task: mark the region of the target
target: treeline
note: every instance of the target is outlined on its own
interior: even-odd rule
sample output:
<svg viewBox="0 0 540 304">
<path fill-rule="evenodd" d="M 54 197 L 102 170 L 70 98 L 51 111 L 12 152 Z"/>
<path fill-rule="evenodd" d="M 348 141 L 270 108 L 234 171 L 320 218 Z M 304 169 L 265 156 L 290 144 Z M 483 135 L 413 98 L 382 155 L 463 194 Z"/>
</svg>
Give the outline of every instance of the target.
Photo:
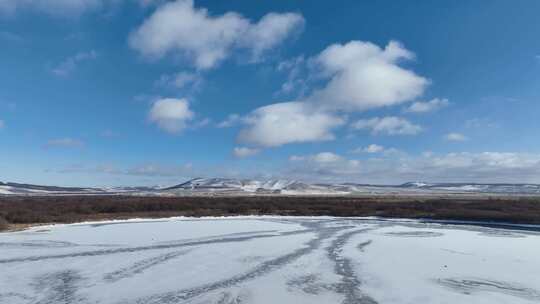
<svg viewBox="0 0 540 304">
<path fill-rule="evenodd" d="M 68 223 L 89 220 L 116 219 L 139 217 L 153 218 L 184 215 L 196 217 L 204 216 L 260 215 L 319 216 L 368 216 L 468 220 L 499 221 L 519 223 L 540 224 L 540 198 L 438 198 L 358 197 L 251 196 L 229 197 L 146 197 L 124 196 L 18 196 L 10 197 L 0 197 L 0 229 L 6 229 L 9 224 Z"/>
</svg>

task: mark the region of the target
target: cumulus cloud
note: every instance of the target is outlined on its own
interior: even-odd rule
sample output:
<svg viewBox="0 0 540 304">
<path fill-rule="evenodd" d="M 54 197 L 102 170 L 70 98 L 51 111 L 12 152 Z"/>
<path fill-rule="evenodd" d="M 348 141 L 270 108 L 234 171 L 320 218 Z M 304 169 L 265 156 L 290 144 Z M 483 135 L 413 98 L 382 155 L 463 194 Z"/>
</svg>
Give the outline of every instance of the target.
<svg viewBox="0 0 540 304">
<path fill-rule="evenodd" d="M 194 171 L 192 165 L 188 163 L 188 164 L 179 165 L 173 164 L 163 165 L 165 164 L 145 164 L 125 169 L 117 169 L 112 173 L 119 174 L 141 176 L 164 177 L 188 176 L 192 176 Z"/>
<path fill-rule="evenodd" d="M 248 27 L 244 36 L 239 39 L 239 45 L 251 50 L 252 52 L 252 60 L 257 61 L 266 51 L 271 49 L 278 45 L 296 30 L 301 30 L 305 22 L 303 17 L 296 13 L 269 13 L 264 16 L 261 19 L 258 23 L 252 24 Z"/>
<path fill-rule="evenodd" d="M 289 157 L 289 161 L 302 161 L 306 159 L 304 158 L 306 157 L 297 155 L 293 155 Z"/>
<path fill-rule="evenodd" d="M 261 150 L 247 147 L 235 147 L 233 150 L 233 155 L 238 158 L 244 158 L 248 157 L 253 156 L 259 153 L 260 151 Z"/>
<path fill-rule="evenodd" d="M 338 162 L 344 159 L 344 158 L 339 155 L 332 152 L 321 152 L 319 153 L 305 156 L 293 155 L 289 157 L 289 161 L 293 162 L 302 161 L 309 161 L 319 163 L 333 163 Z"/>
<path fill-rule="evenodd" d="M 353 150 L 352 153 L 380 153 L 385 151 L 385 148 L 382 146 L 375 144 L 370 144 L 369 146 L 365 147 L 360 147 Z"/>
<path fill-rule="evenodd" d="M 407 107 L 405 111 L 411 113 L 421 113 L 432 112 L 440 109 L 449 105 L 449 103 L 448 99 L 442 99 L 436 98 L 426 102 L 415 102 L 408 107 Z"/>
<path fill-rule="evenodd" d="M 234 49 L 245 49 L 250 52 L 253 60 L 257 60 L 265 52 L 277 46 L 295 30 L 302 27 L 304 20 L 301 15 L 293 13 L 270 13 L 264 16 L 259 22 L 255 23 L 235 12 L 228 12 L 222 15 L 212 15 L 204 8 L 195 8 L 192 0 L 176 0 L 162 5 L 137 29 L 130 35 L 129 42 L 130 46 L 146 56 L 157 58 L 170 54 L 180 54 L 189 59 L 196 68 L 202 70 L 213 68 L 228 57 Z"/>
<path fill-rule="evenodd" d="M 422 160 L 418 166 L 424 168 L 427 172 L 432 171 L 442 175 L 444 171 L 448 172 L 448 176 L 453 179 L 462 181 L 468 179 L 490 181 L 507 181 L 526 182 L 534 178 L 538 179 L 540 171 L 540 155 L 523 153 L 493 152 L 473 153 L 464 152 L 460 153 L 451 153 L 440 156 L 432 156 Z"/>
<path fill-rule="evenodd" d="M 289 157 L 289 161 L 292 162 L 301 162 L 308 161 L 313 162 L 324 163 L 335 162 L 341 159 L 342 159 L 342 157 L 332 152 L 320 152 L 320 153 L 309 155 L 293 155 Z"/>
<path fill-rule="evenodd" d="M 329 140 L 334 138 L 333 130 L 344 124 L 346 113 L 359 112 L 375 108 L 391 106 L 415 99 L 423 93 L 430 81 L 400 66 L 401 61 L 413 59 L 415 55 L 393 40 L 383 49 L 369 42 L 353 41 L 345 44 L 333 44 L 314 57 L 307 60 L 323 82 L 323 86 L 298 101 L 278 103 L 256 109 L 249 115 L 248 126 L 240 132 L 240 139 L 248 143 L 263 146 L 277 146 L 290 143 Z M 416 134 L 423 129 L 402 118 L 394 117 L 386 117 L 357 122 L 354 126 L 358 129 L 371 129 L 373 133 L 400 134 Z M 282 69 L 294 69 L 299 61 L 283 62 Z M 297 74 L 290 77 L 292 87 L 297 81 Z"/>
<path fill-rule="evenodd" d="M 445 139 L 449 141 L 465 141 L 469 139 L 464 135 L 460 133 L 450 133 L 445 135 Z"/>
<path fill-rule="evenodd" d="M 93 60 L 97 58 L 97 51 L 92 50 L 88 52 L 80 52 L 73 56 L 67 58 L 51 70 L 56 76 L 67 76 L 72 73 L 81 62 L 86 61 Z"/>
<path fill-rule="evenodd" d="M 204 118 L 195 122 L 194 127 L 195 128 L 200 128 L 205 127 L 211 124 L 212 120 L 208 118 Z"/>
<path fill-rule="evenodd" d="M 357 41 L 352 41 L 345 44 L 335 44 L 328 47 L 314 59 L 323 74 L 331 78 L 324 88 L 315 91 L 307 100 L 321 104 L 324 108 L 353 111 L 359 111 L 386 106 L 392 106 L 416 98 L 422 94 L 429 81 L 411 71 L 398 66 L 400 61 L 413 59 L 415 55 L 393 40 L 383 49 L 376 45 L 369 42 Z"/>
<path fill-rule="evenodd" d="M 336 162 L 342 160 L 342 157 L 334 153 L 330 152 L 322 152 L 312 156 L 312 160 L 319 163 L 327 163 Z"/>
<path fill-rule="evenodd" d="M 238 114 L 234 113 L 229 115 L 228 116 L 228 117 L 217 125 L 218 128 L 228 128 L 234 126 L 238 124 L 242 121 L 242 117 Z"/>
<path fill-rule="evenodd" d="M 415 135 L 422 131 L 422 127 L 414 124 L 403 118 L 393 116 L 381 117 L 383 118 L 376 117 L 369 119 L 362 119 L 355 122 L 351 125 L 352 128 L 358 130 L 370 130 L 372 134 L 377 135 L 377 134 L 396 135 Z"/>
<path fill-rule="evenodd" d="M 162 75 L 158 81 L 157 80 L 157 85 L 163 86 L 174 87 L 172 88 L 182 89 L 188 87 L 198 88 L 202 82 L 202 78 L 199 74 L 195 73 L 185 72 L 178 72 L 180 73 L 166 75 Z"/>
<path fill-rule="evenodd" d="M 332 152 L 322 152 L 316 154 L 300 156 L 292 156 L 288 159 L 291 162 L 283 174 L 284 174 L 290 178 L 297 178 L 308 181 L 318 181 L 333 180 L 338 176 L 342 177 L 354 175 L 360 170 L 360 163 L 358 160 L 348 159 Z"/>
<path fill-rule="evenodd" d="M 370 153 L 378 153 L 384 151 L 384 147 L 374 144 L 372 144 L 370 145 L 364 149 L 365 152 Z"/>
<path fill-rule="evenodd" d="M 289 143 L 298 143 L 303 142 L 333 140 L 334 136 L 331 131 L 335 128 L 344 124 L 345 120 L 338 116 L 331 113 L 323 112 L 313 108 L 308 104 L 300 102 L 287 102 L 274 104 L 259 108 L 254 111 L 245 118 L 245 122 L 248 126 L 242 130 L 239 135 L 239 141 L 265 147 L 274 147 Z"/>
<path fill-rule="evenodd" d="M 465 120 L 464 126 L 467 128 L 484 130 L 488 129 L 499 128 L 500 126 L 499 124 L 495 122 L 488 118 L 473 118 L 466 121 Z"/>
<path fill-rule="evenodd" d="M 150 110 L 148 117 L 149 121 L 158 125 L 158 127 L 166 131 L 167 132 L 175 134 L 180 133 L 187 127 L 187 123 L 194 118 L 194 113 L 190 110 L 188 101 L 184 99 L 164 98 L 166 99 L 160 99 L 154 102 Z"/>
<path fill-rule="evenodd" d="M 71 138 L 60 138 L 56 139 L 52 139 L 48 141 L 45 145 L 46 148 L 54 147 L 73 148 L 81 148 L 84 146 L 84 142 L 80 140 Z"/>
<path fill-rule="evenodd" d="M 155 184 L 157 177 L 172 177 L 166 181 L 172 184 L 178 183 L 178 180 L 201 176 L 215 177 L 216 176 L 242 178 L 279 178 L 296 179 L 308 182 L 346 182 L 368 184 L 399 184 L 411 181 L 444 182 L 510 183 L 540 183 L 540 153 L 489 152 L 473 153 L 469 152 L 449 153 L 439 154 L 431 152 L 418 155 L 396 154 L 391 157 L 379 157 L 379 155 L 361 160 L 346 157 L 333 152 L 326 151 L 321 153 L 291 156 L 285 166 L 259 168 L 247 167 L 243 168 L 222 166 L 194 168 L 191 164 L 161 163 L 149 163 L 127 168 L 121 168 L 106 166 L 74 168 L 79 171 L 98 172 L 133 176 L 152 177 L 150 183 Z"/>
<path fill-rule="evenodd" d="M 282 175 L 308 181 L 342 181 L 364 183 L 397 184 L 409 181 L 420 180 L 436 182 L 466 182 L 493 183 L 497 182 L 510 183 L 540 183 L 540 154 L 490 152 L 476 153 L 462 152 L 460 153 L 450 153 L 438 155 L 433 153 L 425 154 L 418 156 L 403 155 L 393 158 L 371 158 L 364 160 L 347 159 L 341 156 L 336 161 L 327 163 L 317 161 L 313 155 L 301 156 L 294 156 L 290 158 L 291 163 L 284 171 Z"/>
<path fill-rule="evenodd" d="M 301 77 L 302 73 L 305 69 L 305 60 L 304 56 L 298 56 L 298 57 L 280 62 L 277 67 L 277 71 L 282 72 L 288 72 L 287 79 L 281 86 L 280 90 L 275 94 L 282 95 L 289 94 L 296 91 L 299 96 L 303 96 L 306 92 L 308 88 L 307 85 L 307 81 Z"/>
</svg>

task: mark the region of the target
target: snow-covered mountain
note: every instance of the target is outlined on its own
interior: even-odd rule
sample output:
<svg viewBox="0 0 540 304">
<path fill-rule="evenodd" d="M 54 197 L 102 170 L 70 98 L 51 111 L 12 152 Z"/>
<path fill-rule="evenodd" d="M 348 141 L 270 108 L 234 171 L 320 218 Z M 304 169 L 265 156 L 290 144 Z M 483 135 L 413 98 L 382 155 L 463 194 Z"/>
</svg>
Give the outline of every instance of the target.
<svg viewBox="0 0 540 304">
<path fill-rule="evenodd" d="M 279 179 L 263 180 L 236 179 L 224 178 L 195 178 L 184 183 L 171 187 L 162 190 L 166 192 L 191 191 L 198 192 L 230 192 L 290 194 L 357 194 L 412 193 L 488 193 L 511 194 L 540 194 L 540 185 L 532 184 L 486 184 L 464 183 L 444 183 L 410 182 L 399 185 L 376 185 L 349 183 L 345 183 L 311 184 L 294 180 Z"/>
<path fill-rule="evenodd" d="M 0 182 L 0 194 L 9 195 L 39 194 L 50 194 L 73 193 L 87 193 L 103 191 L 101 189 L 93 188 L 67 187 L 37 185 L 16 183 L 6 182 L 8 183 Z"/>
<path fill-rule="evenodd" d="M 277 179 L 265 180 L 235 179 L 223 178 L 195 178 L 184 183 L 163 189 L 162 191 L 172 192 L 185 191 L 210 192 L 234 192 L 257 193 L 291 194 L 310 193 L 316 194 L 335 193 L 329 187 L 310 184 L 305 183 L 294 180 Z"/>
<path fill-rule="evenodd" d="M 118 187 L 96 188 L 67 187 L 49 186 L 15 183 L 0 183 L 0 195 L 99 195 L 112 194 L 157 195 L 174 196 L 214 194 L 231 195 L 277 194 L 290 195 L 347 195 L 386 194 L 405 194 L 472 193 L 515 194 L 526 195 L 540 195 L 540 185 L 534 184 L 489 184 L 467 183 L 444 183 L 410 182 L 399 185 L 376 185 L 349 183 L 328 183 L 324 184 L 318 183 L 312 184 L 295 180 L 279 179 L 260 180 L 224 178 L 196 178 L 171 187 Z"/>
<path fill-rule="evenodd" d="M 85 188 L 81 187 L 71 187 L 51 186 L 27 184 L 6 182 L 0 182 L 0 195 L 65 195 L 72 194 L 70 195 L 81 194 L 104 194 L 127 193 L 136 193 L 152 191 L 158 189 L 154 187 L 121 187 L 95 188 L 89 187 Z"/>
<path fill-rule="evenodd" d="M 427 190 L 447 191 L 464 192 L 493 193 L 500 193 L 533 194 L 540 194 L 540 185 L 536 184 L 492 184 L 470 183 L 435 183 L 415 182 L 411 182 L 400 185 L 399 187 L 403 188 Z"/>
</svg>

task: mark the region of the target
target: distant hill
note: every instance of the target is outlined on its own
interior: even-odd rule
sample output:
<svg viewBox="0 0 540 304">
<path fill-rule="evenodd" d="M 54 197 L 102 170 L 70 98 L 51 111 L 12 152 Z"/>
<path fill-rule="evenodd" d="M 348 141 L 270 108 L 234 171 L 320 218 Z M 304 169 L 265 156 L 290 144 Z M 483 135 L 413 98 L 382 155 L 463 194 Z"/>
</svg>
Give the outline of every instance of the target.
<svg viewBox="0 0 540 304">
<path fill-rule="evenodd" d="M 90 187 L 86 188 L 80 187 L 70 187 L 54 186 L 40 185 L 6 182 L 0 182 L 0 195 L 38 195 L 83 194 L 107 194 L 133 192 L 152 191 L 156 188 L 144 187 L 120 187 L 100 188 Z"/>
<path fill-rule="evenodd" d="M 295 195 L 337 195 L 360 194 L 416 194 L 429 193 L 434 194 L 441 193 L 480 193 L 540 195 L 540 185 L 534 184 L 492 184 L 470 183 L 444 183 L 410 182 L 399 185 L 376 185 L 349 183 L 307 183 L 295 180 L 279 179 L 260 180 L 248 179 L 218 178 L 196 178 L 173 186 L 164 188 L 154 187 L 117 187 L 93 188 L 50 186 L 5 182 L 0 182 L 0 195 L 62 195 L 91 194 L 95 195 L 106 194 L 122 194 L 168 196 L 183 195 L 226 194 L 235 195 L 272 194 Z"/>
</svg>

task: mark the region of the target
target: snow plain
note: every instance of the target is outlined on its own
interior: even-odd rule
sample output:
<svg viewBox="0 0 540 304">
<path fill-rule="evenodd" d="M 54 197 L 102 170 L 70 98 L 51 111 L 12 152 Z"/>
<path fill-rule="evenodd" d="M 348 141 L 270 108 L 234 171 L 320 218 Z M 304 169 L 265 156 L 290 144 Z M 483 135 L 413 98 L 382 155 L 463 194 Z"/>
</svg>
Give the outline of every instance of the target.
<svg viewBox="0 0 540 304">
<path fill-rule="evenodd" d="M 0 233 L 0 304 L 32 303 L 41 304 L 85 303 L 140 304 L 165 303 L 223 304 L 244 303 L 397 303 L 540 303 L 540 227 L 498 228 L 472 225 L 364 218 L 233 217 L 229 218 L 175 218 L 156 220 L 132 220 L 35 227 L 26 231 Z"/>
</svg>

